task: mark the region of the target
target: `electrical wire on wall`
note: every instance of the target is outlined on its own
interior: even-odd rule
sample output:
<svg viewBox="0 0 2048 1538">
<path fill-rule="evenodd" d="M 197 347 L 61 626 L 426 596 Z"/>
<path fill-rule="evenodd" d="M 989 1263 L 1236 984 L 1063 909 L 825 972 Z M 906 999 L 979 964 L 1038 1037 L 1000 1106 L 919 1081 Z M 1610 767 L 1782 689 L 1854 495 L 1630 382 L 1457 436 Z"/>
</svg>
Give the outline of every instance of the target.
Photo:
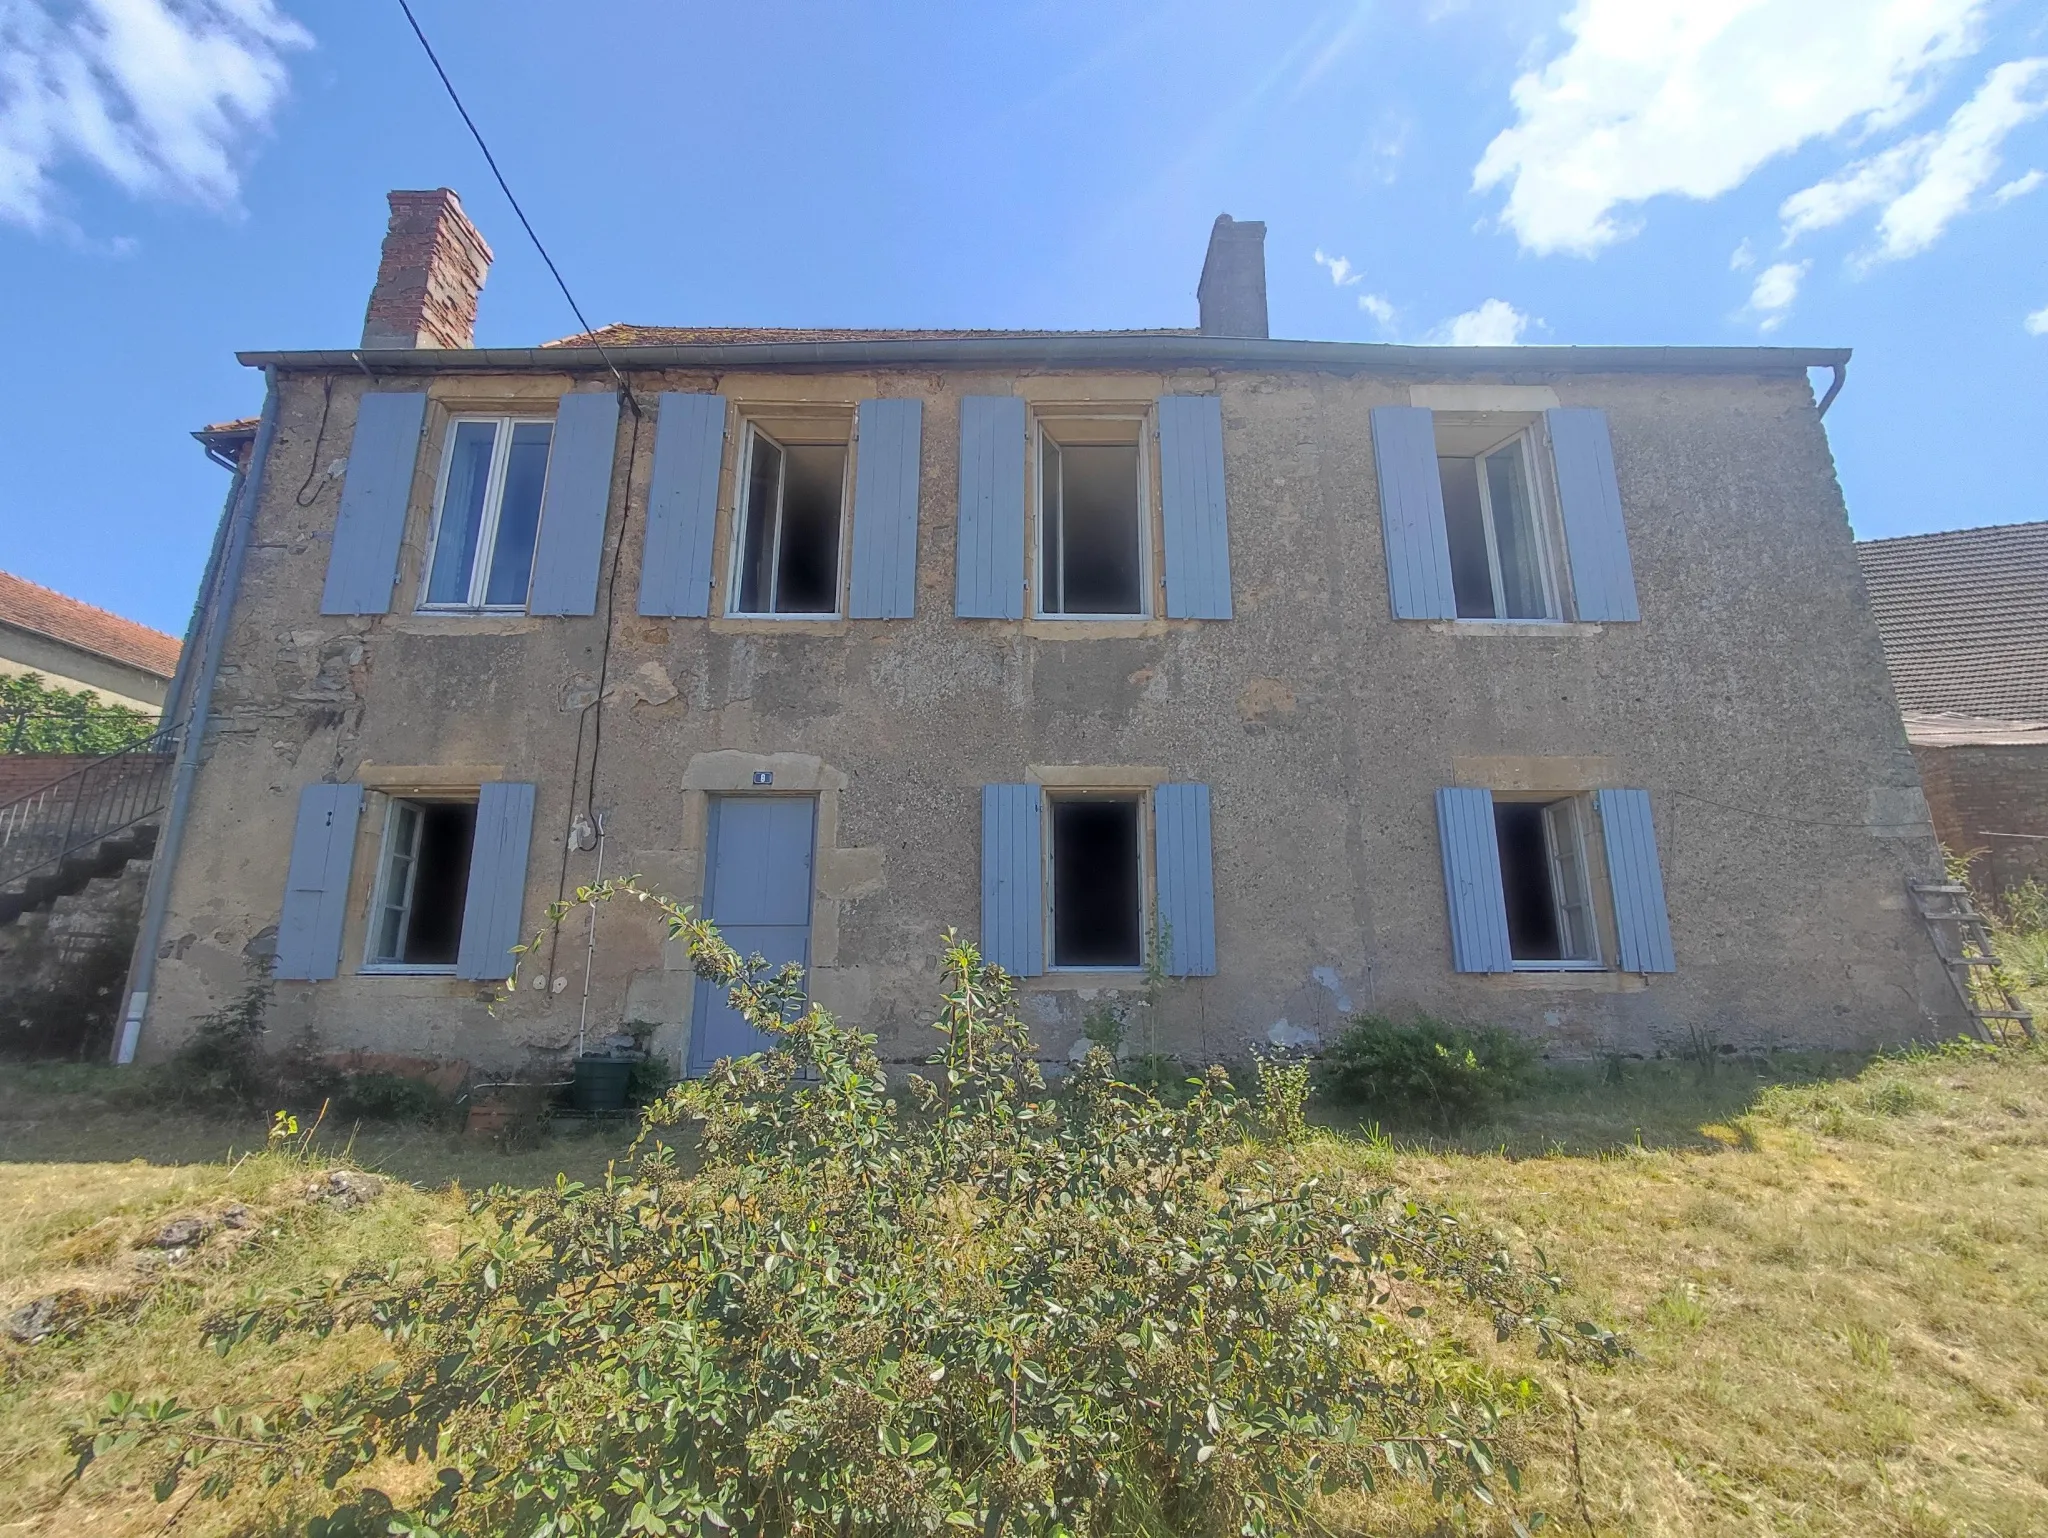
<svg viewBox="0 0 2048 1538">
<path fill-rule="evenodd" d="M 599 880 L 602 872 L 604 819 L 595 809 L 596 776 L 603 735 L 602 709 L 614 634 L 616 589 L 625 539 L 624 518 L 629 511 L 643 412 L 625 376 L 604 347 L 510 187 L 486 141 L 422 29 L 407 0 L 398 0 L 399 8 L 526 234 L 553 278 L 588 341 L 611 374 L 620 400 L 630 413 L 629 448 L 620 531 L 612 553 L 607 585 L 596 695 L 579 710 L 569 786 L 568 806 L 576 808 L 578 785 L 583 787 L 583 811 L 563 845 L 557 884 L 557 902 L 566 894 L 569 856 L 587 827 L 598 853 Z M 579 1023 L 579 1051 L 584 1037 L 595 942 L 596 909 L 591 908 L 582 1013 Z M 544 988 L 552 999 L 561 931 L 557 924 L 551 934 Z M 582 753 L 586 734 L 592 742 L 586 779 Z"/>
</svg>

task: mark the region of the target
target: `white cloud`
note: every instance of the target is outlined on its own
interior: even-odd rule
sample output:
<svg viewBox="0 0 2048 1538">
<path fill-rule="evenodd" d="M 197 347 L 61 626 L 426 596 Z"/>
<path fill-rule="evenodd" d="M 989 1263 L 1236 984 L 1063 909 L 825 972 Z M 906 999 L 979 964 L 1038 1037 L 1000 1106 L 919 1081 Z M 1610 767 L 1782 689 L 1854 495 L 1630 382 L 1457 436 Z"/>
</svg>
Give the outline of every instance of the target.
<svg viewBox="0 0 2048 1538">
<path fill-rule="evenodd" d="M 1395 316 L 1394 306 L 1382 295 L 1367 293 L 1359 296 L 1357 301 L 1359 309 L 1370 315 L 1382 328 L 1391 326 Z"/>
<path fill-rule="evenodd" d="M 1502 299 L 1490 298 L 1473 310 L 1462 313 L 1445 322 L 1431 333 L 1429 340 L 1434 343 L 1457 346 L 1509 346 L 1519 344 L 1532 319 Z"/>
<path fill-rule="evenodd" d="M 1783 322 L 1797 296 L 1801 283 L 1811 266 L 1810 262 L 1781 262 L 1766 268 L 1755 280 L 1747 308 L 1759 317 L 1759 328 L 1766 332 L 1774 330 Z"/>
<path fill-rule="evenodd" d="M 2048 305 L 2039 310 L 2029 313 L 2024 319 L 2023 326 L 2028 333 L 2034 335 L 2048 335 Z"/>
<path fill-rule="evenodd" d="M 1328 270 L 1333 284 L 1340 287 L 1354 285 L 1362 280 L 1362 274 L 1355 271 L 1350 261 L 1342 256 L 1328 256 L 1318 247 L 1313 254 L 1314 261 Z"/>
<path fill-rule="evenodd" d="M 1633 232 L 1621 210 L 1664 194 L 1709 201 L 1733 189 L 1764 163 L 1822 135 L 1894 125 L 1918 106 L 1932 71 L 1974 50 L 1984 0 L 1580 0 L 1562 22 L 1571 39 L 1562 53 L 1518 78 L 1510 91 L 1517 120 L 1490 143 L 1473 173 L 1475 191 L 1509 186 L 1503 219 L 1527 251 L 1589 255 Z"/>
<path fill-rule="evenodd" d="M 1731 254 L 1729 264 L 1731 271 L 1748 271 L 1755 265 L 1755 256 L 1752 241 L 1745 237 Z"/>
<path fill-rule="evenodd" d="M 239 188 L 238 152 L 250 135 L 262 129 L 287 90 L 284 51 L 311 45 L 310 35 L 264 0 L 0 0 L 0 218 L 39 230 L 51 224 L 56 171 L 70 161 L 93 167 L 130 193 L 186 199 L 217 208 L 231 204 Z"/>
<path fill-rule="evenodd" d="M 2048 178 L 2040 169 L 2033 169 L 1996 189 L 1992 196 L 1992 204 L 2001 206 L 2036 190 Z"/>
<path fill-rule="evenodd" d="M 2013 130 L 2048 111 L 2048 57 L 2006 62 L 1993 69 L 1975 95 L 1956 110 L 1943 127 L 1902 141 L 1787 199 L 1780 209 L 1788 241 L 1810 231 L 1833 226 L 1865 208 L 1884 205 L 1878 220 L 1878 243 L 1866 260 L 1899 259 L 1927 250 L 1998 172 L 2002 142 Z M 2015 197 L 2031 189 L 2024 177 L 2009 185 Z M 2005 201 L 2005 188 L 1994 199 Z"/>
</svg>

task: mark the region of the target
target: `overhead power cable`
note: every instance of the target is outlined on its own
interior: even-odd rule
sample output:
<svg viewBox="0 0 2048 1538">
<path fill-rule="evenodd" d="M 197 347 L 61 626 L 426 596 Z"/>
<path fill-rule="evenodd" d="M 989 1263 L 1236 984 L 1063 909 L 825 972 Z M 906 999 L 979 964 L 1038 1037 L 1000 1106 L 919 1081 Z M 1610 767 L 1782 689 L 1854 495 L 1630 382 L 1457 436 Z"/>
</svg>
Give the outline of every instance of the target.
<svg viewBox="0 0 2048 1538">
<path fill-rule="evenodd" d="M 407 0 L 398 0 L 401 9 L 452 102 L 479 148 L 499 186 L 562 293 L 582 329 L 615 379 L 620 393 L 637 417 L 639 409 L 620 371 L 608 355 L 508 184 L 484 138 L 465 106 L 413 13 Z"/>
</svg>

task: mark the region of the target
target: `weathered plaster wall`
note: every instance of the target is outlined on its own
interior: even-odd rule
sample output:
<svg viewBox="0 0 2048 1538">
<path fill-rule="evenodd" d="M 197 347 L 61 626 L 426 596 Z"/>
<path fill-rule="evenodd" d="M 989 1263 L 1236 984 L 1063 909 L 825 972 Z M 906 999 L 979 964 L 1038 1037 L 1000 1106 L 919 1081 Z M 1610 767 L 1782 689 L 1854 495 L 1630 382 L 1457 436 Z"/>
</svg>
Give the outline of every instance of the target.
<svg viewBox="0 0 2048 1538">
<path fill-rule="evenodd" d="M 1390 619 L 1367 410 L 1412 400 L 1407 380 L 1326 374 L 806 374 L 635 376 L 636 390 L 719 390 L 741 406 L 915 395 L 925 401 L 917 619 L 905 622 L 646 621 L 634 613 L 653 424 L 622 422 L 609 538 L 623 538 L 604 702 L 596 708 L 607 602 L 593 619 L 321 618 L 318 603 L 360 379 L 337 377 L 324 431 L 319 378 L 284 377 L 278 441 L 216 699 L 220 728 L 199 781 L 143 1050 L 159 1054 L 239 979 L 244 955 L 276 921 L 298 789 L 308 782 L 424 772 L 534 780 L 539 788 L 526 910 L 529 927 L 562 886 L 591 877 L 594 855 L 565 852 L 573 765 L 587 767 L 602 714 L 593 804 L 609 811 L 608 871 L 633 870 L 689 901 L 699 896 L 705 795 L 773 766 L 778 789 L 816 788 L 823 803 L 814 945 L 817 994 L 906 1059 L 924 1054 L 939 931 L 978 929 L 979 789 L 986 782 L 1104 771 L 1206 781 L 1213 787 L 1220 976 L 1170 985 L 1161 1043 L 1202 1058 L 1333 1025 L 1347 1008 L 1425 1009 L 1539 1031 L 1567 1052 L 1656 1051 L 1698 1034 L 1727 1044 L 1853 1044 L 1954 1028 L 1953 997 L 1903 894 L 1907 872 L 1932 870 L 1935 844 L 1860 585 L 1827 445 L 1802 378 L 1565 375 L 1523 382 L 1609 412 L 1644 622 L 1498 630 Z M 969 393 L 1145 404 L 1166 390 L 1222 393 L 1236 620 L 1097 624 L 960 621 L 952 616 L 959 399 Z M 1527 787 L 1645 786 L 1652 795 L 1678 959 L 1675 976 L 1453 974 L 1432 795 L 1450 783 Z M 475 984 L 356 974 L 382 809 L 374 794 L 360 833 L 341 978 L 280 987 L 280 1025 L 309 1019 L 332 1044 L 454 1056 L 507 1067 L 575 1041 L 584 920 L 572 917 L 550 975 L 568 980 L 489 1013 Z M 602 914 L 591 1021 L 658 1019 L 674 1046 L 686 1026 L 690 983 L 641 909 Z M 397 598 L 413 603 L 446 410 L 551 403 L 568 378 L 437 378 Z M 1091 996 L 1088 978 L 1030 979 L 1025 1007 L 1050 1056 L 1064 1056 Z M 736 433 L 728 434 L 721 541 L 729 536 Z M 1429 405 L 1482 404 L 1491 385 L 1470 382 Z"/>
</svg>

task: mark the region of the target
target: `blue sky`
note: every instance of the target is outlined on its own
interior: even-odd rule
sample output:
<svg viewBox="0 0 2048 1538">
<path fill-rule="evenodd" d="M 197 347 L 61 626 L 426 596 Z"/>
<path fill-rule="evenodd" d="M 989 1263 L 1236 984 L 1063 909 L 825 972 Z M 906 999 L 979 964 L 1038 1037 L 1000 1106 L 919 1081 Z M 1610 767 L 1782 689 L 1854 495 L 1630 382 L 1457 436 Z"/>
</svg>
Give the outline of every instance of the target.
<svg viewBox="0 0 2048 1538">
<path fill-rule="evenodd" d="M 2035 460 L 2048 422 L 2048 9 L 2004 0 L 1440 0 L 964 6 L 415 0 L 416 11 L 592 322 L 1081 327 L 1191 324 L 1206 231 L 1217 212 L 1266 220 L 1273 334 L 1354 340 L 1854 346 L 1857 360 L 1828 424 L 1856 530 L 1864 537 L 2048 517 Z M 390 0 L 0 0 L 0 265 L 12 365 L 0 378 L 0 566 L 169 630 L 181 631 L 226 482 L 186 434 L 201 423 L 255 410 L 260 390 L 234 350 L 355 343 L 392 187 L 454 186 L 495 249 L 477 340 L 524 345 L 577 329 Z"/>
</svg>

